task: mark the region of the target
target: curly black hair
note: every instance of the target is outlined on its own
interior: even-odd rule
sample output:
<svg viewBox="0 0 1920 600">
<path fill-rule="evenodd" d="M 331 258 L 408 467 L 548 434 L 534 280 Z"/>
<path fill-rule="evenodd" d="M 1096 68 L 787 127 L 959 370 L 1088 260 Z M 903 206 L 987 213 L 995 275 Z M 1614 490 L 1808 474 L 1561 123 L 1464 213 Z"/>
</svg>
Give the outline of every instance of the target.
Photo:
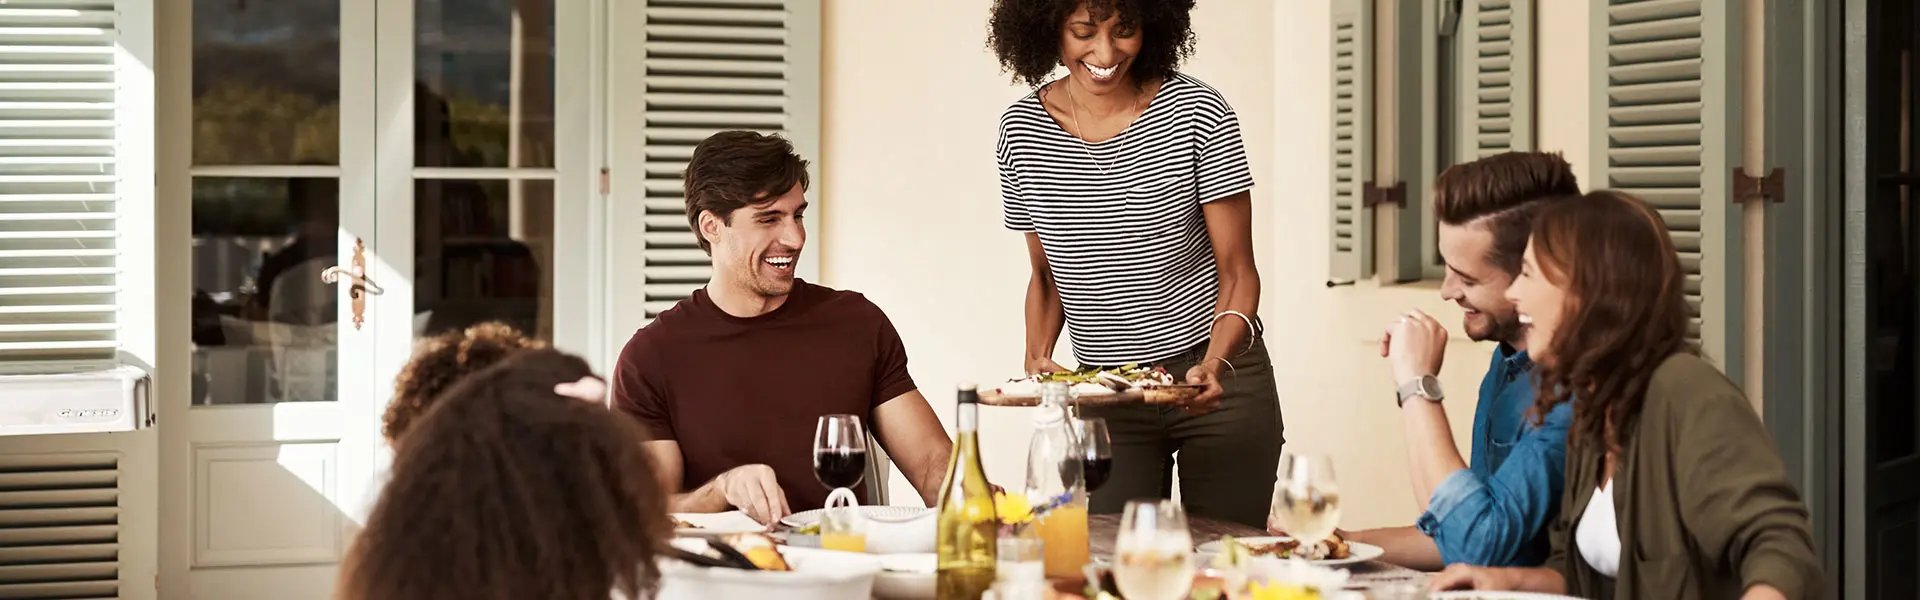
<svg viewBox="0 0 1920 600">
<path fill-rule="evenodd" d="M 1135 29 L 1142 38 L 1142 51 L 1132 60 L 1131 73 L 1136 85 L 1169 78 L 1193 52 L 1195 39 L 1191 26 L 1191 14 L 1195 0 L 995 0 L 991 10 L 989 41 L 1004 71 L 1012 74 L 1014 80 L 1037 88 L 1045 84 L 1060 62 L 1060 39 L 1067 17 L 1081 6 L 1086 6 L 1096 21 L 1103 20 L 1118 12 L 1121 27 Z"/>
</svg>

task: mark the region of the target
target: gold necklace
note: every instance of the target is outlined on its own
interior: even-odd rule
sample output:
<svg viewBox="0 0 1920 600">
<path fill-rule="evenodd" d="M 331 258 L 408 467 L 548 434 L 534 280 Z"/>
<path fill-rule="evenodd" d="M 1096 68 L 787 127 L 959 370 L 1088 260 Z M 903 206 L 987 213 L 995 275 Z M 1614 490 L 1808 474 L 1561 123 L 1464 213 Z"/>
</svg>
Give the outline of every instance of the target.
<svg viewBox="0 0 1920 600">
<path fill-rule="evenodd" d="M 1066 79 L 1063 83 L 1070 101 L 1070 114 L 1076 131 L 1074 137 L 1080 144 L 1090 160 L 1104 175 L 1111 175 L 1108 167 L 1102 164 L 1091 150 L 1091 144 L 1085 138 L 1086 131 L 1077 117 L 1078 103 L 1072 92 L 1072 79 Z M 1116 138 L 1125 133 L 1124 127 L 1120 134 L 1116 134 Z M 1132 108 L 1137 107 L 1139 102 L 1137 97 L 1136 102 Z M 1117 166 L 1117 161 L 1113 164 Z"/>
</svg>

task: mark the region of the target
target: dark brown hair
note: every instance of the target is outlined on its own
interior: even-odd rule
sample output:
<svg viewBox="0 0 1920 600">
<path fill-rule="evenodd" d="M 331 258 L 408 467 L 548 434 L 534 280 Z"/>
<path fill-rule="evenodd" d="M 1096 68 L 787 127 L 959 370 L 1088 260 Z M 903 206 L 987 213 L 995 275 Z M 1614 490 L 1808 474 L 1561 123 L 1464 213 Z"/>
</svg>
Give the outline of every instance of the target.
<svg viewBox="0 0 1920 600">
<path fill-rule="evenodd" d="M 416 347 L 411 359 L 395 380 L 394 396 L 384 415 L 382 433 L 390 445 L 398 445 L 399 440 L 415 421 L 431 408 L 435 399 L 466 376 L 491 366 L 521 350 L 544 347 L 546 343 L 525 336 L 513 327 L 496 321 L 471 326 L 462 331 L 450 331 L 421 341 Z"/>
<path fill-rule="evenodd" d="M 1531 244 L 1540 273 L 1534 274 L 1565 290 L 1566 302 L 1545 361 L 1538 364 L 1536 420 L 1560 403 L 1576 401 L 1570 442 L 1601 443 L 1615 451 L 1639 415 L 1646 391 L 1657 367 L 1675 353 L 1698 353 L 1688 339 L 1691 312 L 1685 298 L 1684 274 L 1663 218 L 1643 201 L 1620 192 L 1603 190 L 1590 193 L 1576 201 L 1557 202 L 1544 207 L 1533 223 Z"/>
<path fill-rule="evenodd" d="M 1191 26 L 1191 12 L 1195 5 L 1194 0 L 996 0 L 991 10 L 989 25 L 989 45 L 994 51 L 1004 71 L 1012 74 L 1015 80 L 1036 88 L 1044 84 L 1061 63 L 1060 48 L 1062 31 L 1069 15 L 1084 4 L 1097 22 L 1117 13 L 1119 17 L 1118 27 L 1137 31 L 1142 38 L 1141 52 L 1131 60 L 1130 73 L 1136 86 L 1172 77 L 1194 48 L 1194 36 Z"/>
<path fill-rule="evenodd" d="M 1493 246 L 1489 259 L 1510 275 L 1518 274 L 1530 230 L 1531 220 L 1544 200 L 1580 194 L 1579 186 L 1568 162 L 1558 153 L 1526 152 L 1506 152 L 1449 167 L 1434 182 L 1434 208 L 1441 222 L 1458 227 L 1479 221 L 1493 235 Z"/>
<path fill-rule="evenodd" d="M 764 135 L 749 131 L 722 131 L 707 138 L 696 147 L 684 173 L 684 190 L 687 218 L 701 249 L 711 254 L 711 244 L 700 232 L 699 218 L 702 212 L 711 212 L 730 225 L 732 213 L 740 208 L 763 204 L 798 185 L 804 190 L 809 188 L 808 161 L 798 155 L 789 141 L 777 135 Z"/>
<path fill-rule="evenodd" d="M 390 480 L 352 549 L 342 573 L 342 597 L 354 600 L 511 599 L 604 600 L 616 590 L 631 598 L 646 597 L 658 584 L 655 554 L 672 534 L 664 497 L 641 445 L 644 435 L 634 421 L 609 412 L 604 405 L 554 394 L 554 386 L 594 375 L 582 359 L 550 349 L 525 350 L 457 384 L 415 425 L 394 461 Z"/>
</svg>

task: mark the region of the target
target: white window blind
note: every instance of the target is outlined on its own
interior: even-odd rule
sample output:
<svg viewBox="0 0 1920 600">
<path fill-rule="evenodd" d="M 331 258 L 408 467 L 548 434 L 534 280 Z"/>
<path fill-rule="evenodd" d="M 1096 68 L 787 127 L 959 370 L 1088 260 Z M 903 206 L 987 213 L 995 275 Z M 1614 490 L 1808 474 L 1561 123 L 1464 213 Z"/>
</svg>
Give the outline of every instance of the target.
<svg viewBox="0 0 1920 600">
<path fill-rule="evenodd" d="M 818 91 L 818 3 L 801 0 L 648 0 L 645 4 L 645 83 L 643 117 L 645 122 L 644 269 L 645 316 L 651 319 L 708 282 L 711 271 L 709 258 L 699 247 L 685 215 L 682 175 L 696 145 L 716 132 L 733 129 L 781 134 L 794 143 L 798 151 L 817 165 Z"/>
<path fill-rule="evenodd" d="M 108 598 L 120 596 L 120 467 L 116 453 L 80 454 L 0 456 L 0 598 L 19 599 Z"/>
<path fill-rule="evenodd" d="M 0 4 L 0 361 L 112 358 L 118 345 L 116 296 L 118 283 L 116 128 L 121 107 L 116 101 L 116 12 L 113 0 L 16 0 Z"/>
</svg>

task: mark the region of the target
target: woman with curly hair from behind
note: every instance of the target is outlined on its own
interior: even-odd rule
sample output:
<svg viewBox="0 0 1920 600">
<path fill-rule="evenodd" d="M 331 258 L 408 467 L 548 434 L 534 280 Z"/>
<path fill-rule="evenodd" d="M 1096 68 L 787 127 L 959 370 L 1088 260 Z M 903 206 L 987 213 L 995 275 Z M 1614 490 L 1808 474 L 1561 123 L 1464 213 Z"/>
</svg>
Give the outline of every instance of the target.
<svg viewBox="0 0 1920 600">
<path fill-rule="evenodd" d="M 438 396 L 471 374 L 490 367 L 518 351 L 546 347 L 543 341 L 527 337 L 509 325 L 497 322 L 475 324 L 463 330 L 446 332 L 420 341 L 412 357 L 396 379 L 393 398 L 384 415 L 382 433 L 390 446 L 398 446 L 401 436 L 431 407 Z"/>
<path fill-rule="evenodd" d="M 645 437 L 634 421 L 611 414 L 604 404 L 585 402 L 558 391 L 595 377 L 583 359 L 549 349 L 524 350 L 450 388 L 410 430 L 395 459 L 391 478 L 342 568 L 341 597 L 350 600 L 519 599 L 594 600 L 649 597 L 660 579 L 654 556 L 673 532 L 663 497 L 639 440 Z"/>
<path fill-rule="evenodd" d="M 1144 405 L 1086 407 L 1082 413 L 1106 419 L 1114 447 L 1112 479 L 1092 492 L 1090 507 L 1096 513 L 1119 512 L 1128 499 L 1168 497 L 1177 453 L 1183 501 L 1190 513 L 1262 527 L 1266 521 L 1283 439 L 1275 384 L 1255 313 L 1261 291 L 1251 241 L 1253 178 L 1234 110 L 1218 91 L 1177 69 L 1194 50 L 1193 0 L 996 0 L 990 17 L 990 43 L 1003 69 L 1035 90 L 1012 104 L 1001 116 L 997 149 L 1004 225 L 1024 234 L 1032 272 L 1026 296 L 1025 370 L 1029 373 L 1065 371 L 1052 357 L 1063 326 L 1071 333 L 1075 355 L 1082 368 L 1137 364 L 1163 368 L 1182 382 L 1204 386 L 1196 398 L 1180 406 Z"/>
</svg>

